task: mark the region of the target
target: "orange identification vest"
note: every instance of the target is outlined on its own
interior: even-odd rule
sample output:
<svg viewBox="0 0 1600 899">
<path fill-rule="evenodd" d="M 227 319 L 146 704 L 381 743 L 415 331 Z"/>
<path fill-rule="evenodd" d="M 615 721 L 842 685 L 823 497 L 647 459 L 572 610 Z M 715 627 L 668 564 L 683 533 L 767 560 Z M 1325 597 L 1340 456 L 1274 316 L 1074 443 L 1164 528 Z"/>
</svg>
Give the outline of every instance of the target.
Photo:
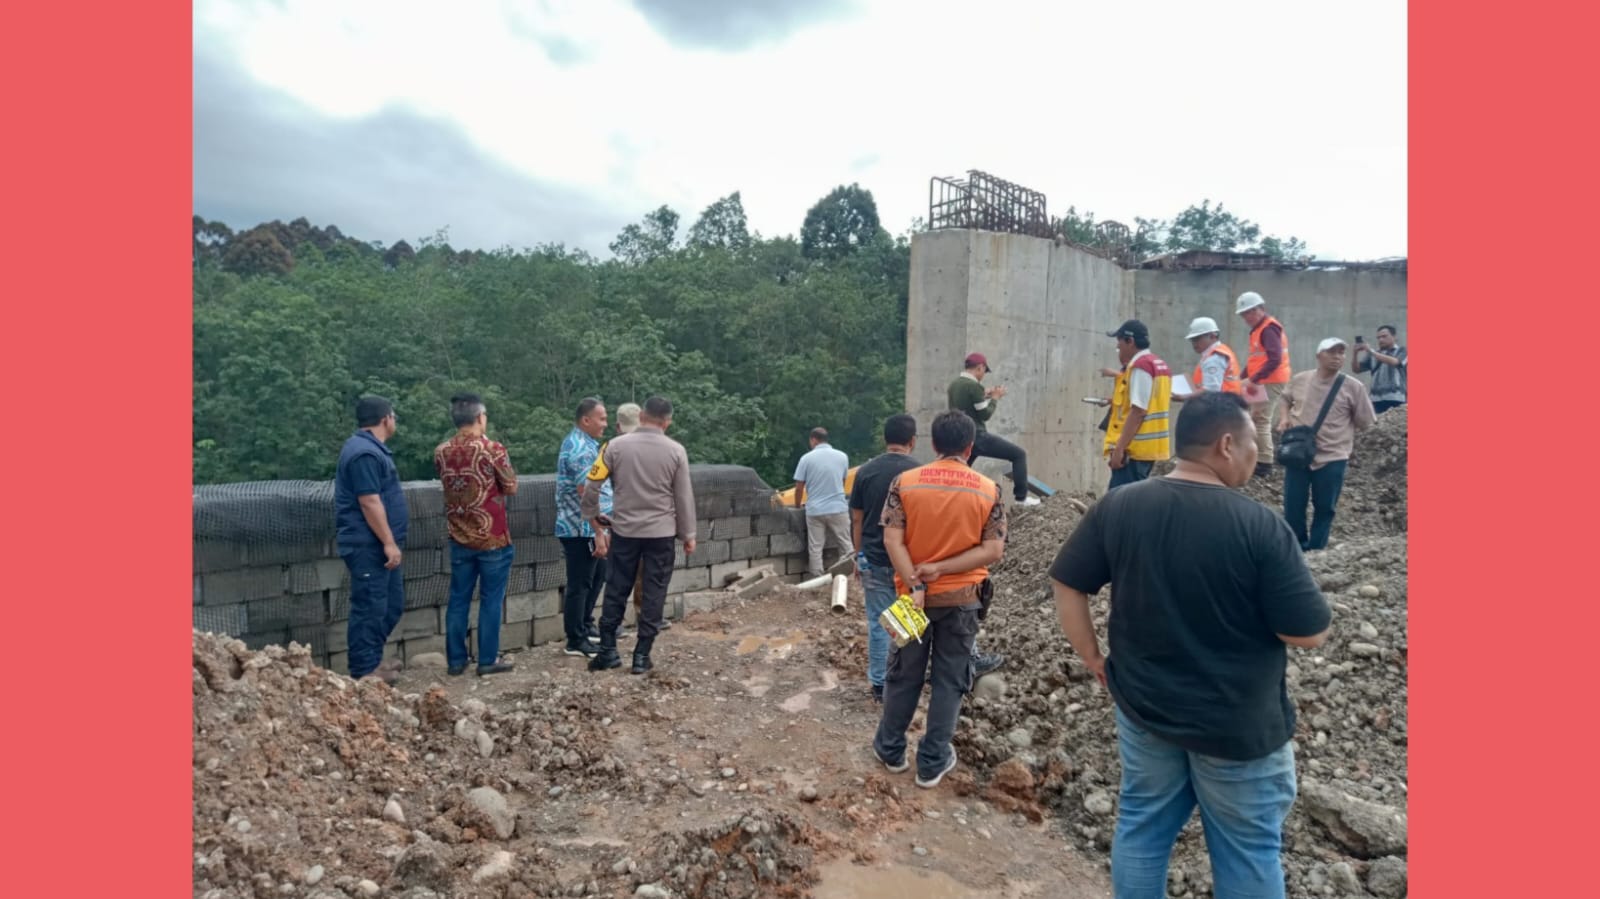
<svg viewBox="0 0 1600 899">
<path fill-rule="evenodd" d="M 1240 372 L 1236 356 L 1228 347 L 1219 341 L 1211 346 L 1201 357 L 1192 374 L 1191 383 L 1196 392 L 1201 389 L 1203 383 L 1202 364 L 1212 354 L 1222 354 L 1228 362 L 1222 385 L 1222 393 L 1242 393 L 1243 387 L 1240 377 Z"/>
<path fill-rule="evenodd" d="M 999 497 L 999 490 L 995 482 L 975 471 L 959 460 L 940 460 L 899 474 L 899 492 L 906 519 L 905 542 L 914 564 L 953 557 L 981 544 L 983 529 Z M 987 567 L 943 576 L 928 584 L 928 595 L 932 596 L 979 584 L 989 575 Z M 908 594 L 910 585 L 903 582 L 897 572 L 895 580 L 899 594 Z"/>
<path fill-rule="evenodd" d="M 1251 377 L 1266 364 L 1267 356 L 1260 338 L 1261 333 L 1272 324 L 1279 324 L 1275 318 L 1267 315 L 1249 334 L 1249 354 L 1247 360 L 1246 376 Z M 1290 357 L 1286 332 L 1283 332 L 1283 343 L 1282 358 L 1278 368 L 1260 383 L 1267 384 L 1287 383 L 1291 376 Z"/>
<path fill-rule="evenodd" d="M 1118 442 L 1125 422 L 1132 410 L 1130 391 L 1131 372 L 1136 369 L 1144 370 L 1152 376 L 1152 389 L 1148 408 L 1138 430 L 1128 446 L 1128 457 L 1140 461 L 1164 461 L 1172 456 L 1169 422 L 1171 399 L 1171 377 L 1168 365 L 1152 353 L 1146 353 L 1125 367 L 1116 380 L 1112 400 L 1112 409 L 1103 444 L 1103 455 L 1108 455 Z"/>
</svg>

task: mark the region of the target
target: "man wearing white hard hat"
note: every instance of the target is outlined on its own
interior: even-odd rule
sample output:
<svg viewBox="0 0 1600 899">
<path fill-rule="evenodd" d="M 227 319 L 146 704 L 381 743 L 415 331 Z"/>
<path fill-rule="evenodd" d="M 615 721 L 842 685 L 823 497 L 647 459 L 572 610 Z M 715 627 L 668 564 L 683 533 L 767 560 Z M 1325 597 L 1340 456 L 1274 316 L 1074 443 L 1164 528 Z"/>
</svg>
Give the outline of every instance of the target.
<svg viewBox="0 0 1600 899">
<path fill-rule="evenodd" d="M 1193 390 L 1191 394 L 1180 396 L 1174 392 L 1173 399 L 1180 402 L 1204 392 L 1242 393 L 1243 387 L 1237 358 L 1233 351 L 1221 341 L 1220 327 L 1214 319 L 1207 317 L 1198 317 L 1191 322 L 1187 338 L 1200 358 L 1190 379 Z"/>
<path fill-rule="evenodd" d="M 1273 461 L 1272 415 L 1292 374 L 1287 337 L 1282 325 L 1267 312 L 1264 299 L 1258 292 L 1246 291 L 1236 299 L 1236 312 L 1250 329 L 1243 395 L 1251 406 L 1257 430 L 1258 459 L 1257 476 L 1270 475 Z"/>
<path fill-rule="evenodd" d="M 1336 508 L 1356 434 L 1371 427 L 1377 417 L 1367 388 L 1359 379 L 1341 373 L 1348 347 L 1342 338 L 1328 337 L 1319 343 L 1316 370 L 1295 374 L 1283 394 L 1278 418 L 1279 460 L 1284 468 L 1284 517 L 1304 550 L 1321 550 L 1327 547 Z M 1313 511 L 1309 530 L 1305 519 L 1308 497 Z"/>
</svg>

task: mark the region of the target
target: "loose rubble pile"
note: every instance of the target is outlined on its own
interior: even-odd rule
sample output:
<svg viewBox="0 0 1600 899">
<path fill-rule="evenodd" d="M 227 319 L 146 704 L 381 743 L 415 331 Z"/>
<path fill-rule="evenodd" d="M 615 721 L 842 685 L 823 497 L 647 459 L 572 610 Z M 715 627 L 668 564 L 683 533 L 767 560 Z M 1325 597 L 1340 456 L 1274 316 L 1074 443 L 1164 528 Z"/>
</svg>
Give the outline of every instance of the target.
<svg viewBox="0 0 1600 899">
<path fill-rule="evenodd" d="M 823 856 L 865 851 L 813 830 L 800 810 L 836 815 L 871 834 L 907 826 L 921 815 L 916 799 L 880 777 L 857 778 L 853 789 L 807 788 L 791 795 L 741 786 L 719 820 L 702 819 L 627 849 L 601 844 L 583 852 L 578 868 L 554 843 L 578 833 L 576 818 L 622 798 L 677 809 L 689 793 L 703 797 L 712 781 L 628 764 L 612 716 L 652 724 L 656 739 L 687 745 L 710 739 L 704 724 L 672 718 L 673 695 L 702 687 L 679 671 L 658 672 L 645 694 L 626 680 L 559 679 L 540 672 L 528 698 L 492 708 L 471 697 L 454 702 L 442 687 L 405 694 L 377 681 L 356 681 L 316 667 L 299 646 L 252 651 L 227 636 L 194 634 L 194 896 L 209 899 L 256 897 L 525 899 L 562 896 L 805 896 Z M 1398 897 L 1406 895 L 1407 689 L 1405 411 L 1398 408 L 1358 442 L 1330 549 L 1307 559 L 1336 612 L 1330 641 L 1317 651 L 1290 650 L 1290 692 L 1300 711 L 1295 741 L 1301 792 L 1285 832 L 1290 896 Z M 1014 513 L 1006 557 L 995 573 L 999 592 L 979 643 L 1009 656 L 1006 668 L 979 681 L 964 707 L 955 743 L 962 762 L 945 783 L 967 802 L 1030 822 L 1053 820 L 1064 836 L 1102 860 L 1110 847 L 1120 777 L 1110 699 L 1076 658 L 1060 631 L 1046 585 L 1049 564 L 1094 497 L 1059 496 Z M 819 616 L 806 625 L 815 654 L 806 660 L 855 678 L 865 668 L 865 635 L 856 616 Z M 1212 880 L 1197 819 L 1180 837 L 1168 884 L 1172 897 L 1208 897 Z M 1273 490 L 1255 482 L 1246 492 L 1274 504 Z M 1092 605 L 1102 633 L 1107 609 L 1104 593 Z"/>
<path fill-rule="evenodd" d="M 1289 690 L 1299 709 L 1295 746 L 1301 795 L 1286 826 L 1286 864 L 1291 896 L 1405 896 L 1407 747 L 1405 478 L 1406 438 L 1404 410 L 1380 415 L 1380 424 L 1360 440 L 1341 503 L 1332 547 L 1307 555 L 1308 563 L 1335 611 L 1330 639 L 1318 650 L 1290 649 Z M 998 596 L 979 640 L 984 649 L 1007 653 L 1007 667 L 979 681 L 965 708 L 955 741 L 962 760 L 974 766 L 974 780 L 1050 807 L 1063 827 L 1083 848 L 1109 852 L 1120 774 L 1111 701 L 1062 637 L 1047 587 L 1048 567 L 1093 497 L 1054 497 L 1039 507 L 1015 510 L 1005 558 L 995 571 Z M 1210 896 L 1210 872 L 1197 815 L 1180 839 L 1169 878 L 1170 896 Z M 1281 492 L 1256 482 L 1245 491 L 1263 502 L 1281 504 Z M 1109 595 L 1104 591 L 1091 603 L 1097 628 L 1103 636 Z"/>
</svg>

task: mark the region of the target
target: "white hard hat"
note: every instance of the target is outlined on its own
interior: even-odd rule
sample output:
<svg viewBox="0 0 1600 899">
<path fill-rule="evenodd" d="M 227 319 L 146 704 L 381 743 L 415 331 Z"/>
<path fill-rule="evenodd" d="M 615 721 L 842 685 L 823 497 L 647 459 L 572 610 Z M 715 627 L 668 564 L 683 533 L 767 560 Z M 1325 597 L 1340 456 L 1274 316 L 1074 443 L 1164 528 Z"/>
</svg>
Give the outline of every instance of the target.
<svg viewBox="0 0 1600 899">
<path fill-rule="evenodd" d="M 1237 298 L 1235 314 L 1241 314 L 1248 310 L 1264 304 L 1264 299 L 1257 293 L 1252 291 L 1248 291 L 1243 293 Z"/>
<path fill-rule="evenodd" d="M 1215 333 L 1220 333 L 1220 329 L 1216 322 L 1212 318 L 1206 317 L 1198 317 L 1192 321 L 1186 339 L 1192 339 L 1206 334 Z"/>
</svg>

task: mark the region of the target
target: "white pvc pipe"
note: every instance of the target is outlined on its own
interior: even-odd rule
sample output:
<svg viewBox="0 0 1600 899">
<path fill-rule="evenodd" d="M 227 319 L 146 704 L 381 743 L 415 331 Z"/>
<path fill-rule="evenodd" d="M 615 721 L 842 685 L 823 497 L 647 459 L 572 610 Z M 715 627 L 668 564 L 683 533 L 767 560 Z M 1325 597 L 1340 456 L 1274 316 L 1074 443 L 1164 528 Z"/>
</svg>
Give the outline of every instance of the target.
<svg viewBox="0 0 1600 899">
<path fill-rule="evenodd" d="M 827 585 L 829 583 L 832 576 L 828 575 L 822 575 L 810 580 L 804 581 L 796 585 L 797 589 L 813 589 Z"/>
<path fill-rule="evenodd" d="M 848 589 L 848 578 L 843 575 L 836 575 L 833 582 L 831 608 L 834 613 L 842 613 L 846 611 L 846 601 Z"/>
</svg>

